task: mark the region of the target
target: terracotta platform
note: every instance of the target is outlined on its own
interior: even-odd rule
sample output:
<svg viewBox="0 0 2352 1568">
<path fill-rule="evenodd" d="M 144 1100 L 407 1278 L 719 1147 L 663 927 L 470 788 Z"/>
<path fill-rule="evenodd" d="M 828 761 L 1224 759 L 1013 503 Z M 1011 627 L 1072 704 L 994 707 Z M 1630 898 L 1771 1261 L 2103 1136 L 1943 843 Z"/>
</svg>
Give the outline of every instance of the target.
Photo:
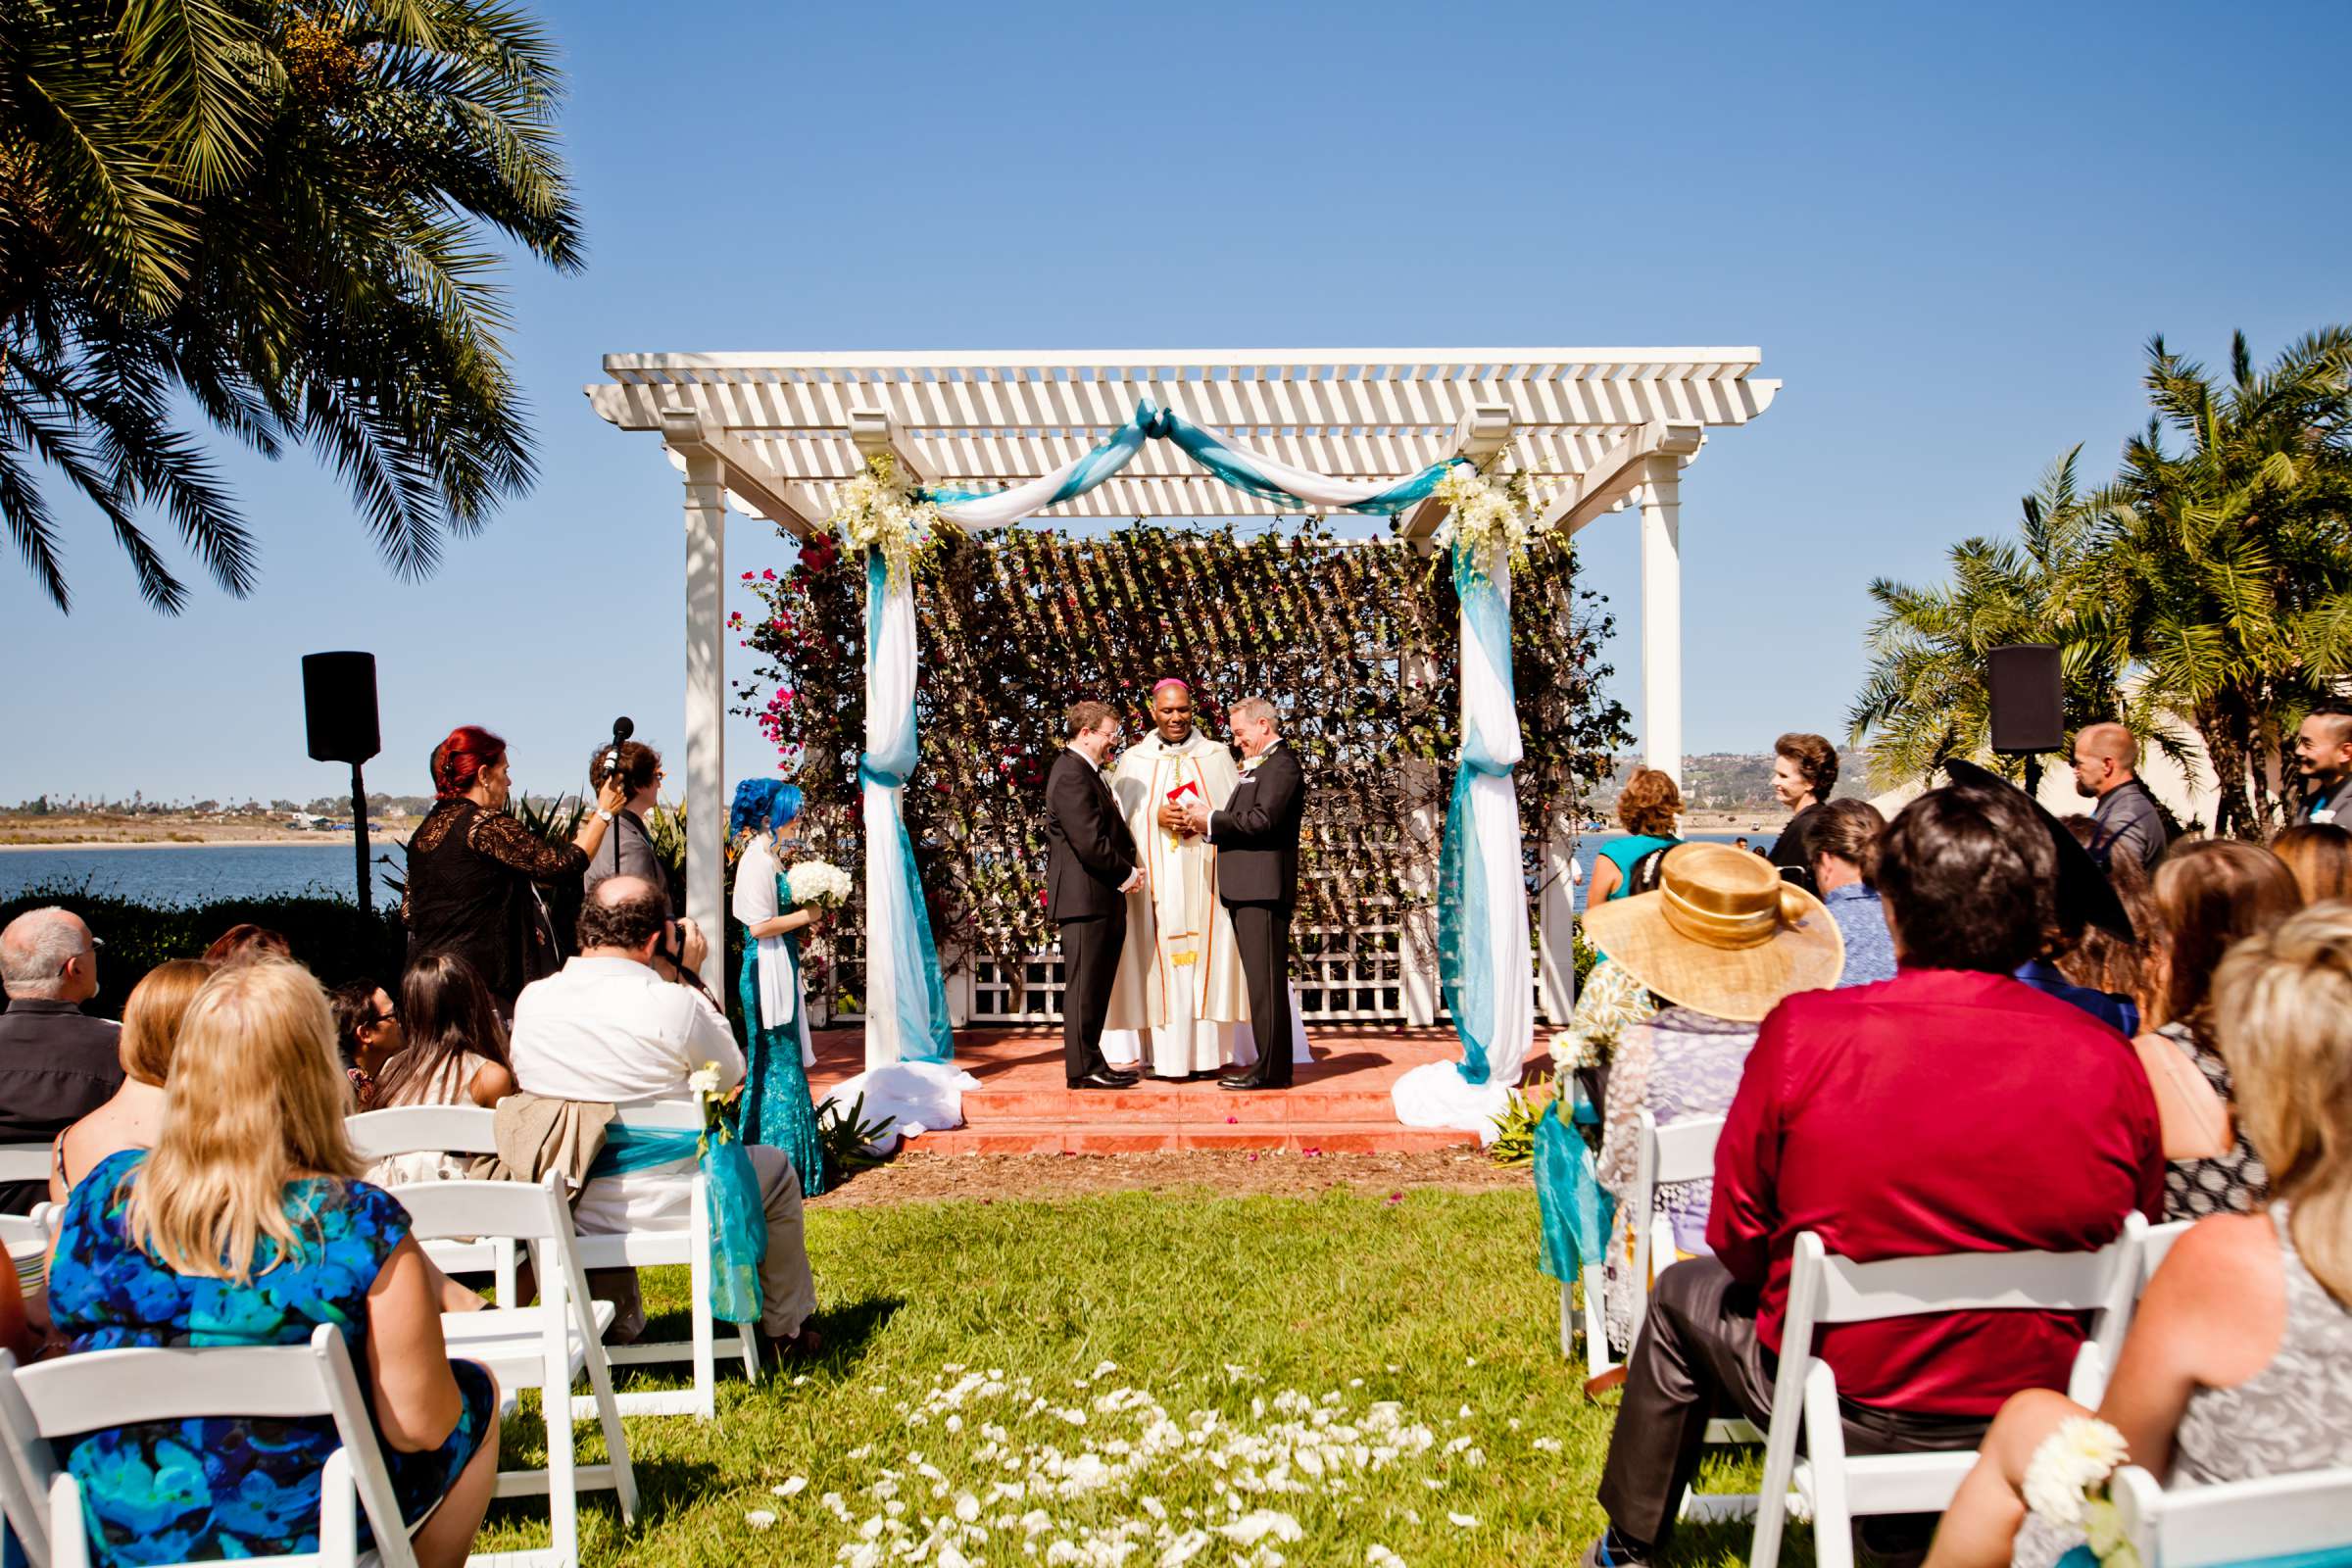
<svg viewBox="0 0 2352 1568">
<path fill-rule="evenodd" d="M 1256 1150 L 1328 1153 L 1414 1152 L 1478 1144 L 1472 1133 L 1403 1127 L 1395 1118 L 1389 1088 L 1403 1071 L 1428 1061 L 1457 1059 L 1459 1045 L 1450 1030 L 1310 1030 L 1314 1063 L 1298 1065 L 1289 1090 L 1246 1092 L 1223 1091 L 1212 1078 L 1179 1084 L 1146 1079 L 1132 1089 L 1110 1092 L 1066 1089 L 1059 1033 L 996 1030 L 961 1031 L 956 1037 L 956 1061 L 984 1085 L 964 1095 L 965 1127 L 922 1135 L 907 1146 L 927 1152 L 964 1153 L 1107 1153 L 1198 1150 Z M 863 1068 L 862 1032 L 846 1028 L 815 1033 L 811 1085 L 818 1095 Z"/>
</svg>

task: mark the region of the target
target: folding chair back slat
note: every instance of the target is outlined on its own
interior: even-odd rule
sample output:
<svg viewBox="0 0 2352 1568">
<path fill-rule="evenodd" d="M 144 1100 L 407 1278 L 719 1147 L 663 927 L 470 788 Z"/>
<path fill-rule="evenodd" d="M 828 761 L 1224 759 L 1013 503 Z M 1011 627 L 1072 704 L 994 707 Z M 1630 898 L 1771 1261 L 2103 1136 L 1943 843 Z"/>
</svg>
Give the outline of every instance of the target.
<svg viewBox="0 0 2352 1568">
<path fill-rule="evenodd" d="M 0 1182 L 20 1182 L 46 1181 L 51 1169 L 51 1149 L 47 1143 L 0 1143 Z"/>
<path fill-rule="evenodd" d="M 534 1243 L 552 1242 L 560 1232 L 569 1235 L 568 1212 L 558 1190 L 552 1212 L 548 1185 L 508 1181 L 453 1180 L 403 1184 L 391 1190 L 411 1215 L 413 1235 L 420 1242 L 496 1236 Z M 549 1182 L 560 1183 L 562 1178 L 550 1175 Z"/>
<path fill-rule="evenodd" d="M 361 1158 L 371 1162 L 403 1154 L 428 1152 L 495 1154 L 495 1111 L 476 1106 L 420 1105 L 391 1107 L 356 1114 L 345 1119 L 347 1130 Z"/>
<path fill-rule="evenodd" d="M 2352 1466 L 2233 1483 L 2163 1489 L 2145 1469 L 2127 1465 L 2111 1485 L 2125 1535 L 2138 1549 L 2146 1568 L 2196 1568 L 2352 1548 Z"/>
</svg>

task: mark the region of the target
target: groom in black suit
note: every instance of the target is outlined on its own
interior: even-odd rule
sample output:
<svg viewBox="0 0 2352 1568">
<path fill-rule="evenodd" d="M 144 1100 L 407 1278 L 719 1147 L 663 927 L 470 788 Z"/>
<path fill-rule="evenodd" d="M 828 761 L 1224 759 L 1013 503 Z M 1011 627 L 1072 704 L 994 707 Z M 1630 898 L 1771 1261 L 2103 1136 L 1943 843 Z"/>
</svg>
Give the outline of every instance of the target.
<svg viewBox="0 0 2352 1568">
<path fill-rule="evenodd" d="M 1257 1060 L 1250 1068 L 1220 1078 L 1220 1087 L 1233 1090 L 1289 1088 L 1293 1078 L 1292 1016 L 1288 973 L 1291 926 L 1298 889 L 1298 847 L 1305 798 L 1303 772 L 1296 754 L 1279 738 L 1272 704 L 1254 696 L 1232 706 L 1230 723 L 1243 756 L 1242 776 L 1225 808 L 1210 813 L 1197 806 L 1186 814 L 1191 831 L 1204 832 L 1215 850 L 1219 896 L 1229 911 L 1245 975 Z"/>
<path fill-rule="evenodd" d="M 1102 771 L 1119 734 L 1119 720 L 1108 705 L 1090 701 L 1073 705 L 1067 715 L 1068 746 L 1053 763 L 1047 780 L 1048 916 L 1059 925 L 1064 963 L 1063 1025 L 1066 1080 L 1071 1089 L 1123 1089 L 1137 1082 L 1136 1074 L 1111 1069 L 1099 1047 L 1126 932 L 1126 891 L 1142 880 L 1136 844 Z"/>
</svg>

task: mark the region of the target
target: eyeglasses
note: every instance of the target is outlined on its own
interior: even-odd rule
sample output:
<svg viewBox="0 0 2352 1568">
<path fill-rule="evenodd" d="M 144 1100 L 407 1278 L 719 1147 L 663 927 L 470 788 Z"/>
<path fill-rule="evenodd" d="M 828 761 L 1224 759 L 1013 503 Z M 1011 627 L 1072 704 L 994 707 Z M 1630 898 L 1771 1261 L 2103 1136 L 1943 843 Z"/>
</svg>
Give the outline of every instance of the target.
<svg viewBox="0 0 2352 1568">
<path fill-rule="evenodd" d="M 401 1015 L 398 1006 L 388 1008 L 375 1016 L 373 1023 L 379 1026 L 385 1023 L 399 1021 Z"/>
</svg>

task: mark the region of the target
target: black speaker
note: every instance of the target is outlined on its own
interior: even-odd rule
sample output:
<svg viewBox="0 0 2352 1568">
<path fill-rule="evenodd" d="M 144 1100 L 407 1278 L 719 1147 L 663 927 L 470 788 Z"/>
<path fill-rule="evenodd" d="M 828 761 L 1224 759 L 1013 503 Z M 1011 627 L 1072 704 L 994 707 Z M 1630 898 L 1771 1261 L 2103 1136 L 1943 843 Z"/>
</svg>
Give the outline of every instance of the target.
<svg viewBox="0 0 2352 1568">
<path fill-rule="evenodd" d="M 362 764 L 380 751 L 374 655 L 363 652 L 329 652 L 304 656 L 302 661 L 309 756 L 316 760 Z"/>
<path fill-rule="evenodd" d="M 2056 645 L 2029 644 L 1998 647 L 1988 651 L 1989 725 L 1992 750 L 2001 754 L 2030 754 L 2059 751 L 2065 746 L 2060 650 Z"/>
</svg>

